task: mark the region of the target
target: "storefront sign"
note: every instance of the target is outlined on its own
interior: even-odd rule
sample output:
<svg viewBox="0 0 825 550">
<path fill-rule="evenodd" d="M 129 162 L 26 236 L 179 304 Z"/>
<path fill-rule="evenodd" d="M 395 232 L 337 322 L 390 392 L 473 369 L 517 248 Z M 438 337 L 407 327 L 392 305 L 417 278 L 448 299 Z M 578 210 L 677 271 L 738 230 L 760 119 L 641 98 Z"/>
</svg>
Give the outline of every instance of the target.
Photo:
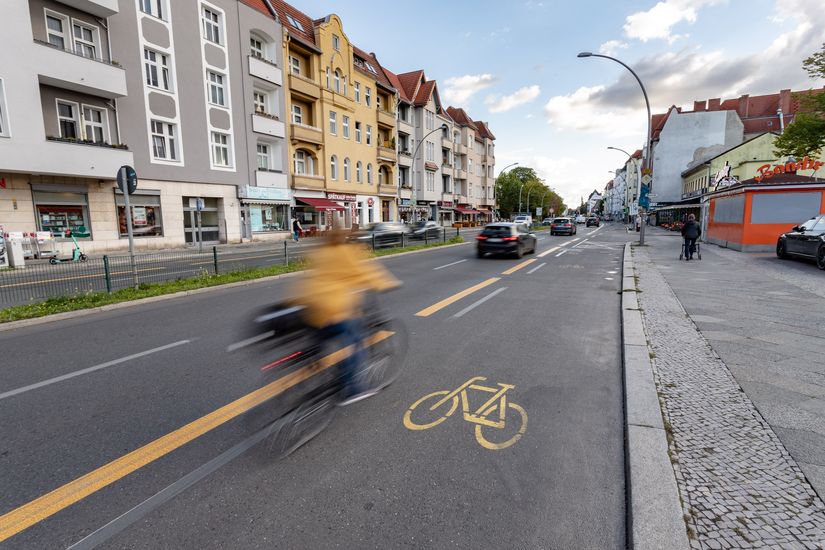
<svg viewBox="0 0 825 550">
<path fill-rule="evenodd" d="M 136 206 L 132 207 L 133 211 L 133 225 L 138 226 L 145 226 L 148 224 L 146 207 L 140 207 Z"/>
<path fill-rule="evenodd" d="M 410 199 L 408 198 L 401 198 L 400 200 L 400 204 L 403 206 L 409 206 L 410 204 Z"/>
<path fill-rule="evenodd" d="M 327 198 L 334 201 L 342 201 L 347 202 L 356 201 L 356 196 L 354 195 L 341 193 L 337 193 L 327 192 Z"/>
<path fill-rule="evenodd" d="M 437 205 L 439 206 L 446 207 L 453 207 L 453 201 L 437 201 Z"/>
<path fill-rule="evenodd" d="M 776 164 L 772 167 L 769 163 L 758 168 L 759 175 L 754 178 L 756 182 L 761 182 L 765 179 L 769 179 L 778 174 L 791 173 L 801 170 L 817 170 L 825 164 L 825 162 L 819 161 L 815 161 L 806 156 L 799 162 L 788 162 L 784 164 Z"/>
<path fill-rule="evenodd" d="M 246 199 L 270 200 L 277 201 L 290 201 L 290 193 L 289 189 L 251 186 L 247 185 L 245 186 L 240 186 L 238 189 L 239 198 Z"/>
</svg>

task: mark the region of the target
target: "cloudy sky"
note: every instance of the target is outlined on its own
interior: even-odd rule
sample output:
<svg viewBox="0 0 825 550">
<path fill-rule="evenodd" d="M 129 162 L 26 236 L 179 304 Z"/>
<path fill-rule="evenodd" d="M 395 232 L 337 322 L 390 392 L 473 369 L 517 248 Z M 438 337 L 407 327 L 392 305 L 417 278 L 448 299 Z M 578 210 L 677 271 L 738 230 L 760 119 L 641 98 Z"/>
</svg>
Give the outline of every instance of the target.
<svg viewBox="0 0 825 550">
<path fill-rule="evenodd" d="M 612 170 L 624 163 L 621 153 L 605 150 L 610 145 L 631 151 L 642 146 L 646 129 L 643 99 L 633 78 L 617 64 L 600 58 L 577 59 L 578 51 L 600 52 L 618 57 L 637 71 L 646 85 L 654 112 L 663 112 L 671 105 L 692 106 L 694 100 L 774 93 L 785 88 L 799 90 L 824 85 L 807 77 L 800 62 L 825 43 L 825 12 L 822 0 L 514 0 L 417 0 L 397 4 L 367 0 L 295 0 L 294 5 L 315 19 L 332 12 L 341 16 L 348 36 L 361 48 L 376 53 L 380 62 L 397 73 L 423 68 L 428 77 L 437 80 L 443 102 L 465 108 L 473 118 L 488 121 L 497 138 L 497 169 L 514 162 L 533 167 L 571 205 L 608 181 Z"/>
</svg>

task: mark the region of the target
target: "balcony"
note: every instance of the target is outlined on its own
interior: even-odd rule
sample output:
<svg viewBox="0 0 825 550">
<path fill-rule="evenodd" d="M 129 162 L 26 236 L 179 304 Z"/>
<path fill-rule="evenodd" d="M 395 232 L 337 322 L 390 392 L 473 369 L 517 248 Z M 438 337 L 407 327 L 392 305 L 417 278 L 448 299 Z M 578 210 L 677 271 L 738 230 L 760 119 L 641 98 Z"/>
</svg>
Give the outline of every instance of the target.
<svg viewBox="0 0 825 550">
<path fill-rule="evenodd" d="M 290 139 L 294 142 L 301 141 L 318 145 L 323 145 L 323 137 L 322 130 L 319 128 L 307 125 L 295 123 L 290 124 L 291 131 L 290 134 Z"/>
<path fill-rule="evenodd" d="M 444 172 L 448 172 L 452 171 L 453 165 L 448 160 L 444 159 L 443 161 L 442 159 L 442 170 Z M 445 168 L 448 170 L 443 170 Z"/>
<path fill-rule="evenodd" d="M 293 174 L 292 177 L 293 188 L 321 190 L 325 189 L 325 181 L 323 176 L 303 174 Z"/>
<path fill-rule="evenodd" d="M 466 146 L 460 143 L 457 143 L 453 142 L 454 148 L 455 153 L 458 154 L 462 155 L 466 155 L 468 151 Z"/>
<path fill-rule="evenodd" d="M 396 162 L 396 153 L 394 148 L 389 147 L 389 143 L 378 146 L 378 159 L 394 163 Z"/>
<path fill-rule="evenodd" d="M 94 15 L 100 18 L 106 18 L 114 15 L 119 12 L 118 4 L 118 0 L 59 0 L 64 4 L 73 7 L 78 10 Z"/>
<path fill-rule="evenodd" d="M 454 144 L 454 143 L 451 139 L 442 136 L 441 143 L 442 147 L 448 149 L 452 149 Z"/>
<path fill-rule="evenodd" d="M 122 145 L 114 146 L 48 136 L 43 142 L 35 143 L 11 140 L 4 144 L 3 161 L 3 169 L 7 171 L 32 173 L 53 176 L 66 176 L 88 178 L 98 180 L 113 180 L 122 165 L 134 165 L 133 153 Z"/>
<path fill-rule="evenodd" d="M 398 158 L 398 166 L 411 167 L 412 165 L 412 161 L 411 152 L 403 150 L 399 151 Z"/>
<path fill-rule="evenodd" d="M 318 82 L 310 78 L 298 74 L 290 73 L 288 80 L 290 91 L 299 93 L 314 99 L 319 99 L 321 96 L 320 86 Z"/>
<path fill-rule="evenodd" d="M 269 136 L 282 138 L 285 137 L 285 124 L 273 116 L 266 113 L 257 112 L 252 115 L 252 128 L 254 132 L 267 135 Z"/>
<path fill-rule="evenodd" d="M 281 172 L 265 170 L 259 170 L 256 173 L 256 184 L 258 187 L 277 188 L 285 189 L 288 188 L 288 178 L 286 174 Z"/>
<path fill-rule="evenodd" d="M 379 125 L 383 125 L 391 128 L 396 126 L 396 119 L 395 114 L 388 111 L 382 109 L 378 109 L 377 114 L 377 121 Z"/>
<path fill-rule="evenodd" d="M 468 174 L 466 170 L 459 168 L 457 168 L 454 172 L 454 178 L 456 179 L 465 180 L 468 178 Z"/>
<path fill-rule="evenodd" d="M 382 195 L 391 195 L 395 196 L 398 192 L 396 185 L 392 184 L 382 183 L 384 184 L 379 184 L 378 189 L 378 193 Z"/>
<path fill-rule="evenodd" d="M 37 71 L 39 83 L 82 93 L 111 99 L 125 96 L 127 92 L 125 70 L 113 62 L 87 57 L 77 54 L 73 51 L 60 49 L 40 40 L 33 41 L 41 46 L 33 49 L 33 59 L 27 60 Z"/>
<path fill-rule="evenodd" d="M 248 66 L 250 75 L 261 79 L 281 87 L 283 83 L 282 73 L 281 69 L 271 62 L 253 55 L 248 55 Z"/>
</svg>

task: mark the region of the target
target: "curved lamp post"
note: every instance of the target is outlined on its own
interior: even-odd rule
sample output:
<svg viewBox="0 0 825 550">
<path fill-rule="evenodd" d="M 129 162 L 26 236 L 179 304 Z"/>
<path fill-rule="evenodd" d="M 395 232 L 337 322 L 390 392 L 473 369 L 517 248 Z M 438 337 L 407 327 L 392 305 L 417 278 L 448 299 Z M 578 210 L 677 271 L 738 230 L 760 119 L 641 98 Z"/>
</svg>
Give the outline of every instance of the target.
<svg viewBox="0 0 825 550">
<path fill-rule="evenodd" d="M 442 131 L 443 132 L 449 130 L 448 124 L 442 124 L 442 125 L 430 131 L 421 138 L 415 148 L 412 157 L 412 182 L 411 203 L 413 208 L 417 208 L 416 199 L 416 195 L 417 187 L 415 179 L 415 163 L 418 150 L 428 136 L 438 131 Z M 412 214 L 416 214 L 414 210 Z"/>
<path fill-rule="evenodd" d="M 632 68 L 620 60 L 610 56 L 599 54 L 595 54 L 591 52 L 581 52 L 576 56 L 580 58 L 597 57 L 608 59 L 621 65 L 627 69 L 634 77 L 640 86 L 644 97 L 647 111 L 647 139 L 643 154 L 646 166 L 650 166 L 650 154 L 652 154 L 651 133 L 651 114 L 648 96 L 645 88 L 641 80 Z M 645 223 L 641 223 L 640 245 L 644 245 L 645 229 Z M 641 199 L 641 179 L 639 179 L 639 199 Z M 652 190 L 652 184 L 649 189 Z"/>
</svg>

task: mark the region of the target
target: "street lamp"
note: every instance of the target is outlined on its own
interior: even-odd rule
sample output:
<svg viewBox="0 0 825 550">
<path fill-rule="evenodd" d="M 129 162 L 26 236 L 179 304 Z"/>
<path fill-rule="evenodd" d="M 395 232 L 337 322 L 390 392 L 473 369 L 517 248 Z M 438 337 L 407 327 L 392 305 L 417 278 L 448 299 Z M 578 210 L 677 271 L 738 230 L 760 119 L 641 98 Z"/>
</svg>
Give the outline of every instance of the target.
<svg viewBox="0 0 825 550">
<path fill-rule="evenodd" d="M 500 195 L 500 191 L 497 183 L 499 178 L 507 169 L 517 165 L 519 164 L 518 162 L 514 162 L 514 163 L 508 165 L 503 168 L 496 177 L 494 183 L 495 196 L 496 200 L 497 200 Z"/>
<path fill-rule="evenodd" d="M 625 67 L 634 77 L 640 86 L 645 100 L 647 112 L 647 139 L 643 154 L 643 158 L 646 162 L 646 166 L 650 167 L 650 160 L 649 156 L 652 154 L 651 131 L 651 114 L 648 96 L 645 88 L 642 82 L 636 73 L 626 64 L 618 59 L 610 56 L 588 52 L 580 52 L 577 56 L 578 58 L 599 57 L 611 60 Z M 640 231 L 640 245 L 644 245 L 645 227 L 646 223 L 642 223 Z M 641 201 L 641 178 L 639 182 L 640 189 L 639 198 Z M 649 190 L 652 190 L 652 182 Z M 645 210 L 642 207 L 642 212 Z"/>
<path fill-rule="evenodd" d="M 418 150 L 427 137 L 433 133 L 440 131 L 445 132 L 450 129 L 446 123 L 432 130 L 423 136 L 418 142 L 412 156 L 412 181 L 411 204 L 412 208 L 417 208 L 416 197 L 416 193 L 417 187 L 415 177 L 416 158 Z M 413 216 L 415 215 L 416 211 L 413 211 Z"/>
</svg>

